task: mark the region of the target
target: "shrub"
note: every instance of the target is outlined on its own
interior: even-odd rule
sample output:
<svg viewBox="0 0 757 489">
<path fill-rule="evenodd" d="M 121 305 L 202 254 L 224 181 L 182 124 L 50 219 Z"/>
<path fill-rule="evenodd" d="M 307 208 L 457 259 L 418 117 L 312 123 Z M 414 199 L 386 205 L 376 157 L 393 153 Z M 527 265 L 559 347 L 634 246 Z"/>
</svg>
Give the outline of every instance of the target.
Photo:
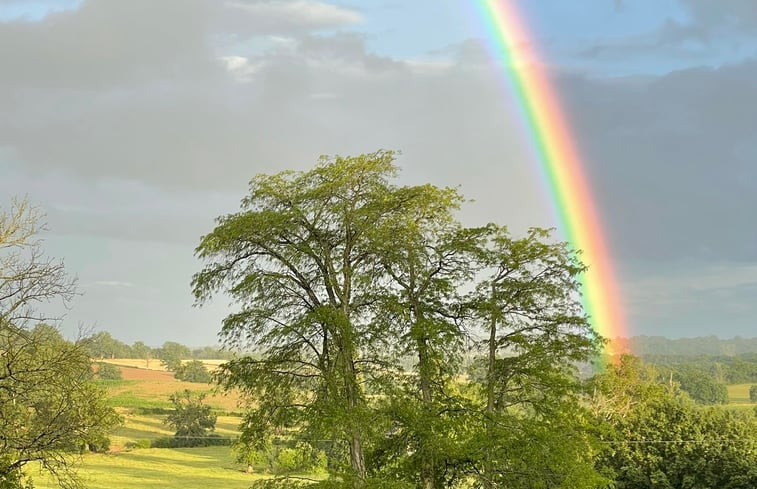
<svg viewBox="0 0 757 489">
<path fill-rule="evenodd" d="M 125 444 L 125 448 L 130 450 L 133 449 L 147 449 L 151 447 L 151 443 L 149 439 L 142 439 L 134 441 L 130 441 Z"/>
<path fill-rule="evenodd" d="M 91 440 L 87 442 L 84 448 L 91 452 L 98 453 L 107 453 L 110 449 L 110 439 L 106 436 L 100 436 L 95 439 Z"/>
<path fill-rule="evenodd" d="M 211 413 L 211 407 L 202 403 L 206 394 L 195 394 L 188 390 L 175 393 L 170 396 L 174 409 L 163 422 L 176 430 L 174 437 L 181 446 L 208 446 L 203 444 L 203 440 L 221 437 L 211 434 L 215 427 L 217 416 Z"/>
<path fill-rule="evenodd" d="M 757 385 L 752 385 L 750 388 L 749 393 L 749 397 L 752 403 L 753 402 L 757 402 Z"/>
<path fill-rule="evenodd" d="M 182 448 L 199 447 L 222 446 L 230 446 L 234 443 L 235 439 L 226 437 L 216 434 L 211 434 L 201 437 L 183 437 L 179 436 L 169 437 L 161 437 L 153 440 L 151 446 L 155 448 Z"/>
<path fill-rule="evenodd" d="M 212 380 L 212 376 L 201 361 L 197 360 L 193 360 L 177 368 L 174 375 L 176 379 L 196 383 L 208 383 Z"/>
<path fill-rule="evenodd" d="M 281 448 L 277 454 L 274 463 L 274 472 L 280 474 L 284 473 L 303 472 L 320 472 L 325 470 L 327 460 L 324 452 L 313 448 L 309 443 L 303 442 L 298 442 L 293 448 Z"/>
<path fill-rule="evenodd" d="M 111 364 L 100 362 L 98 364 L 97 377 L 101 379 L 110 380 L 122 380 L 122 373 L 119 367 Z"/>
</svg>

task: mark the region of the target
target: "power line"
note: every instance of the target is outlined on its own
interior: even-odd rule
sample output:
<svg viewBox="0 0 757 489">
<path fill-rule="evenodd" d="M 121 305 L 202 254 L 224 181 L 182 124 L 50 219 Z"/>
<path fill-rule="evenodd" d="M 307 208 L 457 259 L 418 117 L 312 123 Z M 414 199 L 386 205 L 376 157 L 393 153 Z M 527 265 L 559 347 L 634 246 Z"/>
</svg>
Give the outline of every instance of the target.
<svg viewBox="0 0 757 489">
<path fill-rule="evenodd" d="M 757 440 L 746 438 L 735 438 L 733 439 L 728 439 L 682 440 L 605 440 L 599 442 L 603 444 L 704 444 L 727 443 L 739 442 L 746 443 L 757 443 Z"/>
</svg>

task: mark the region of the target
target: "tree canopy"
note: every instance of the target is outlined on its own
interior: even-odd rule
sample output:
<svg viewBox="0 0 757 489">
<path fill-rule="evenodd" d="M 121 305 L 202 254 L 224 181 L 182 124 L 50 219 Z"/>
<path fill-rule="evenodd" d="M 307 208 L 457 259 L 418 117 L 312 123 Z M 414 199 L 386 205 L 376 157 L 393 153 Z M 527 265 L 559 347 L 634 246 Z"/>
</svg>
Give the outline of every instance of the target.
<svg viewBox="0 0 757 489">
<path fill-rule="evenodd" d="M 653 367 L 642 364 L 637 357 L 624 356 L 618 365 L 610 366 L 607 371 L 596 376 L 590 383 L 591 403 L 598 425 L 610 428 L 603 435 L 606 448 L 598 459 L 599 469 L 613 480 L 617 489 L 674 488 L 713 488 L 744 489 L 757 487 L 757 423 L 754 418 L 725 409 L 698 407 L 681 391 L 675 382 L 658 383 L 658 374 Z"/>
<path fill-rule="evenodd" d="M 67 303 L 76 291 L 74 281 L 67 277 L 62 263 L 45 257 L 37 234 L 42 227 L 40 213 L 25 201 L 14 201 L 8 211 L 0 212 L 0 487 L 26 487 L 22 470 L 27 463 L 36 462 L 57 478 L 62 487 L 73 487 L 79 484 L 69 463 L 71 453 L 92 445 L 101 445 L 109 429 L 118 419 L 114 411 L 107 406 L 103 392 L 93 384 L 90 357 L 84 342 L 67 342 L 53 326 L 34 323 L 55 320 L 38 307 L 42 304 L 58 301 Z"/>
<path fill-rule="evenodd" d="M 313 170 L 255 176 L 239 212 L 219 217 L 215 229 L 203 237 L 195 253 L 207 264 L 193 279 L 194 294 L 199 305 L 221 292 L 229 295 L 238 307 L 222 323 L 221 333 L 227 344 L 260 350 L 262 357 L 241 356 L 224 364 L 218 374 L 223 386 L 243 389 L 253 400 L 243 423 L 242 443 L 263 449 L 273 436 L 285 433 L 306 442 L 329 439 L 329 487 L 485 487 L 587 487 L 603 478 L 593 470 L 591 437 L 579 428 L 587 414 L 577 401 L 576 362 L 589 360 L 600 344 L 580 306 L 577 279 L 584 269 L 573 249 L 553 241 L 549 231 L 534 229 L 525 238 L 515 239 L 500 225 L 465 228 L 454 216 L 463 199 L 457 190 L 429 185 L 401 186 L 392 182 L 397 175 L 393 152 L 380 151 L 353 157 L 323 158 Z M 530 451 L 516 450 L 529 437 L 555 438 L 555 428 L 574 434 L 568 443 L 536 444 Z M 466 381 L 466 361 L 470 356 L 482 358 L 480 381 Z M 528 461 L 534 458 L 553 461 L 540 470 Z"/>
</svg>

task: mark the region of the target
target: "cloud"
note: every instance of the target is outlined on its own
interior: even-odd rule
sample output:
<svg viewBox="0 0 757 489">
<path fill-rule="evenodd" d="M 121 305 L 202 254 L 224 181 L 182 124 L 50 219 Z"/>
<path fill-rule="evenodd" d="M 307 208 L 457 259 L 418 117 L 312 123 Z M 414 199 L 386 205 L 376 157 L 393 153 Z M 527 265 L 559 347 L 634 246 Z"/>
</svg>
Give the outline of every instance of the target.
<svg viewBox="0 0 757 489">
<path fill-rule="evenodd" d="M 757 204 L 757 169 L 753 161 L 757 148 L 753 135 L 757 122 L 757 114 L 745 108 L 744 101 L 757 99 L 757 60 L 715 69 L 689 69 L 647 79 L 618 79 L 601 81 L 576 78 L 562 79 L 562 87 L 579 143 L 585 154 L 588 167 L 614 247 L 624 260 L 679 261 L 689 259 L 705 263 L 726 258 L 736 261 L 757 261 L 757 229 L 747 224 Z"/>
<path fill-rule="evenodd" d="M 227 71 L 240 83 L 247 83 L 253 80 L 255 73 L 260 70 L 261 66 L 251 63 L 248 58 L 241 56 L 230 55 L 232 56 L 222 56 L 220 59 L 225 65 Z"/>
<path fill-rule="evenodd" d="M 363 19 L 359 12 L 328 3 L 306 0 L 260 0 L 243 2 L 239 1 L 227 2 L 226 6 L 230 7 L 236 13 L 240 12 L 249 15 L 251 19 L 265 19 L 264 25 L 270 30 L 283 31 L 304 27 L 320 29 L 340 27 L 360 23 Z"/>
<path fill-rule="evenodd" d="M 127 1 L 85 1 L 79 9 L 54 13 L 36 23 L 12 22 L 0 24 L 0 45 L 14 48 L 0 50 L 0 63 L 3 67 L 3 76 L 0 80 L 0 87 L 5 90 L 25 88 L 27 93 L 35 88 L 52 89 L 87 89 L 126 85 L 155 80 L 199 76 L 210 68 L 210 52 L 205 41 L 208 34 L 207 18 L 212 14 L 211 4 L 202 0 L 167 0 L 156 3 L 148 0 Z"/>
<path fill-rule="evenodd" d="M 754 32 L 757 28 L 757 3 L 752 0 L 721 0 L 714 2 L 707 0 L 679 0 L 693 18 L 695 23 L 710 29 L 738 29 L 747 32 Z"/>
<path fill-rule="evenodd" d="M 516 233 L 529 225 L 552 226 L 551 202 L 534 159 L 531 138 L 510 92 L 480 41 L 469 40 L 434 54 L 433 61 L 400 59 L 372 54 L 363 34 L 339 30 L 360 23 L 359 15 L 346 8 L 314 2 L 238 2 L 233 5 L 199 0 L 131 1 L 85 2 L 79 10 L 54 13 L 37 23 L 9 22 L 0 24 L 0 45 L 15 48 L 0 51 L 3 75 L 0 79 L 0 191 L 13 194 L 22 189 L 47 208 L 54 242 L 65 243 L 54 256 L 72 256 L 84 283 L 98 282 L 81 313 L 95 316 L 116 283 L 140 283 L 160 269 L 173 278 L 159 288 L 172 292 L 172 305 L 188 303 L 187 283 L 196 265 L 191 250 L 218 214 L 234 211 L 248 180 L 256 173 L 309 168 L 320 154 L 354 154 L 384 148 L 401 150 L 402 182 L 458 186 L 473 202 L 461 214 L 468 224 L 496 221 L 510 225 Z M 725 288 L 736 311 L 753 284 L 706 272 L 719 263 L 751 265 L 757 262 L 757 229 L 751 225 L 757 204 L 756 113 L 748 109 L 757 96 L 757 60 L 710 69 L 686 69 L 659 76 L 598 79 L 557 69 L 552 73 L 582 154 L 624 283 L 635 290 L 649 286 L 640 275 L 656 276 L 669 292 L 700 276 L 702 288 L 687 291 L 710 308 Z M 667 23 L 669 50 L 697 34 L 690 23 Z M 680 296 L 650 286 L 674 306 L 658 310 L 666 320 L 681 310 Z M 664 39 L 662 30 L 628 48 L 647 52 Z M 156 300 L 140 287 L 121 287 L 134 302 Z M 696 274 L 678 280 L 665 263 L 687 264 Z M 94 253 L 81 242 L 99 251 L 97 266 L 86 268 Z M 290 19 L 285 13 L 295 4 L 307 7 Z M 166 309 L 161 320 L 169 321 L 174 314 Z M 141 317 L 150 318 L 152 302 Z"/>
<path fill-rule="evenodd" d="M 111 287 L 132 288 L 136 286 L 130 282 L 118 281 L 97 281 L 92 284 L 94 285 L 107 287 Z"/>
</svg>

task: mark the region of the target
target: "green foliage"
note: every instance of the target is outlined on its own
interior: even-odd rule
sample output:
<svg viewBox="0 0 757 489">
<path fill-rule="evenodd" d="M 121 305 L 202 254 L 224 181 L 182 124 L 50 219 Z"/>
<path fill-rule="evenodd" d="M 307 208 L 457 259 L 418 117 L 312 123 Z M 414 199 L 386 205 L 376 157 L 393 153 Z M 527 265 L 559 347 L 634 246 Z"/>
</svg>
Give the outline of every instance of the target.
<svg viewBox="0 0 757 489">
<path fill-rule="evenodd" d="M 148 367 L 151 359 L 155 357 L 155 353 L 154 349 L 148 346 L 144 342 L 138 341 L 131 346 L 132 355 L 136 358 L 144 359 Z"/>
<path fill-rule="evenodd" d="M 170 341 L 166 341 L 157 353 L 158 357 L 167 370 L 174 372 L 176 372 L 182 368 L 182 360 L 191 357 L 191 350 L 186 346 L 176 342 Z"/>
<path fill-rule="evenodd" d="M 210 373 L 201 361 L 197 360 L 193 360 L 178 367 L 175 371 L 175 378 L 179 380 L 196 383 L 208 383 L 213 379 Z"/>
<path fill-rule="evenodd" d="M 728 402 L 728 394 L 726 385 L 715 381 L 705 372 L 699 369 L 688 366 L 680 366 L 672 372 L 672 379 L 679 382 L 681 389 L 688 393 L 695 400 L 704 404 L 723 404 Z"/>
<path fill-rule="evenodd" d="M 685 369 L 698 371 L 710 378 L 715 382 L 730 384 L 736 384 L 757 382 L 757 353 L 744 353 L 732 356 L 694 355 L 681 355 L 663 354 L 647 355 L 643 356 L 644 361 L 650 364 L 675 370 Z"/>
<path fill-rule="evenodd" d="M 280 474 L 303 473 L 315 473 L 324 471 L 326 468 L 326 457 L 324 452 L 313 448 L 310 444 L 303 442 L 298 442 L 293 448 L 284 447 L 279 449 L 275 456 L 272 468 L 273 473 Z"/>
<path fill-rule="evenodd" d="M 41 215 L 24 201 L 15 201 L 8 212 L 0 212 L 0 487 L 16 488 L 30 487 L 31 483 L 22 477 L 23 466 L 37 461 L 41 468 L 53 475 L 62 487 L 73 487 L 79 484 L 71 467 L 71 454 L 88 447 L 103 447 L 109 430 L 118 420 L 116 413 L 106 405 L 104 392 L 92 381 L 92 365 L 85 344 L 64 341 L 57 329 L 46 324 L 30 324 L 51 319 L 35 308 L 35 304 L 60 300 L 65 303 L 76 293 L 74 282 L 67 278 L 62 264 L 44 257 L 37 234 L 40 228 Z"/>
<path fill-rule="evenodd" d="M 215 230 L 203 237 L 195 253 L 207 264 L 193 279 L 193 292 L 200 305 L 219 292 L 229 294 L 240 307 L 224 320 L 221 333 L 229 346 L 262 352 L 261 357 L 241 356 L 222 365 L 219 377 L 226 388 L 239 388 L 254 401 L 243 422 L 240 443 L 248 462 L 263 453 L 272 437 L 289 432 L 294 440 L 332 440 L 324 450 L 332 477 L 313 487 L 593 487 L 606 481 L 595 472 L 591 457 L 596 449 L 587 428 L 587 413 L 579 407 L 575 363 L 589 360 L 599 345 L 578 300 L 579 276 L 585 270 L 576 253 L 563 243 L 554 243 L 548 231 L 535 229 L 519 240 L 497 225 L 465 229 L 453 216 L 463 199 L 456 190 L 429 185 L 395 186 L 389 182 L 396 174 L 392 152 L 379 152 L 355 157 L 323 159 L 314 170 L 255 176 L 239 212 L 219 218 Z M 466 345 L 483 358 L 480 375 L 471 384 L 462 378 Z M 288 448 L 266 458 L 291 469 L 298 457 Z M 486 333 L 484 342 L 471 341 L 481 330 Z M 558 437 L 561 431 L 571 434 L 568 443 Z"/>
<path fill-rule="evenodd" d="M 230 351 L 210 346 L 203 347 L 192 350 L 192 357 L 196 359 L 230 359 L 234 358 L 234 353 Z"/>
<path fill-rule="evenodd" d="M 125 444 L 125 448 L 130 450 L 133 449 L 147 449 L 151 447 L 151 441 L 148 439 L 142 439 L 134 441 L 130 441 Z"/>
<path fill-rule="evenodd" d="M 92 358 L 130 358 L 134 355 L 130 346 L 112 337 L 110 333 L 106 332 L 98 332 L 85 340 L 84 343 Z"/>
<path fill-rule="evenodd" d="M 32 478 L 27 477 L 19 470 L 12 470 L 6 472 L 4 471 L 0 472 L 0 489 L 35 489 L 31 479 Z M 8 467 L 12 462 L 8 459 L 0 458 L 0 467 Z"/>
<path fill-rule="evenodd" d="M 106 363 L 101 362 L 97 364 L 97 378 L 105 380 L 122 380 L 123 378 L 120 368 L 114 365 Z"/>
<path fill-rule="evenodd" d="M 757 402 L 757 385 L 752 385 L 749 390 L 749 397 L 751 402 Z"/>
<path fill-rule="evenodd" d="M 164 423 L 176 430 L 174 437 L 181 440 L 182 446 L 203 446 L 203 440 L 208 437 L 215 427 L 217 416 L 211 412 L 211 407 L 202 403 L 206 394 L 197 394 L 187 390 L 173 394 L 169 397 L 174 409 L 165 419 Z"/>
<path fill-rule="evenodd" d="M 161 437 L 154 439 L 151 443 L 153 448 L 189 448 L 200 447 L 223 446 L 233 446 L 234 439 L 213 433 L 210 433 L 200 437 L 187 437 L 183 436 L 165 437 Z"/>
<path fill-rule="evenodd" d="M 623 357 L 619 365 L 610 367 L 607 372 L 594 378 L 589 386 L 593 390 L 592 404 L 596 418 L 610 429 L 603 434 L 607 448 L 598 459 L 599 468 L 614 479 L 617 489 L 674 488 L 678 487 L 744 489 L 757 487 L 757 425 L 754 420 L 727 410 L 699 407 L 677 392 L 674 386 L 656 383 L 657 372 L 631 357 Z"/>
</svg>

